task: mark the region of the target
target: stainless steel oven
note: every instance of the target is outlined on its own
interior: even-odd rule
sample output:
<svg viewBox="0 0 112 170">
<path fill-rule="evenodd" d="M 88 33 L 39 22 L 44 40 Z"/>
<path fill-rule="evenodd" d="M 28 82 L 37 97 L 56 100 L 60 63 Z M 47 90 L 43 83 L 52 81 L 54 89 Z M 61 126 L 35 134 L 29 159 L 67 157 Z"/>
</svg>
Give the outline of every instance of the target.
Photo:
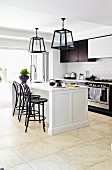
<svg viewBox="0 0 112 170">
<path fill-rule="evenodd" d="M 90 105 L 94 106 L 108 109 L 109 107 L 109 84 L 103 83 L 91 82 L 93 83 L 89 83 L 88 86 L 88 105 Z M 90 94 L 90 90 L 92 90 L 92 88 L 97 89 L 95 88 L 100 88 L 101 93 L 100 98 L 99 100 L 94 100 L 96 99 L 91 98 Z"/>
</svg>

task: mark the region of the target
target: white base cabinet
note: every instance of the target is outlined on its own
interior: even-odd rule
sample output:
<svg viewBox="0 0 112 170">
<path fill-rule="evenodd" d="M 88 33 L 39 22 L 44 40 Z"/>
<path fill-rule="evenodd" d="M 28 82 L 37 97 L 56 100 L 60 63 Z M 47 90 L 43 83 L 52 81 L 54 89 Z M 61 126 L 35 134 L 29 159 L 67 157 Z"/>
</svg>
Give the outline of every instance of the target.
<svg viewBox="0 0 112 170">
<path fill-rule="evenodd" d="M 88 125 L 88 102 L 87 89 L 75 89 L 77 90 L 73 90 L 54 92 L 50 92 L 49 97 L 49 126 L 48 131 L 49 135 L 51 135 L 67 131 L 73 129 L 75 129 L 83 127 Z"/>
</svg>

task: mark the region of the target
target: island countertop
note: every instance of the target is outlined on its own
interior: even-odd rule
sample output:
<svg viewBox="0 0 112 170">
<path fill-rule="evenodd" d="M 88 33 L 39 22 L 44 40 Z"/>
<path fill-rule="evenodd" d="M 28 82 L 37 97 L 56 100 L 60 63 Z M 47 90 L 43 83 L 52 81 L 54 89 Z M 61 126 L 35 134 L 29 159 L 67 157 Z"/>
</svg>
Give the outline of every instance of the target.
<svg viewBox="0 0 112 170">
<path fill-rule="evenodd" d="M 56 91 L 54 92 L 59 91 L 63 91 L 74 90 L 78 89 L 76 90 L 80 89 L 84 89 L 88 87 L 84 86 L 80 86 L 72 87 L 60 87 L 50 86 L 49 83 L 31 83 L 29 84 L 30 88 L 42 90 L 50 92 L 53 91 L 51 92 Z"/>
</svg>

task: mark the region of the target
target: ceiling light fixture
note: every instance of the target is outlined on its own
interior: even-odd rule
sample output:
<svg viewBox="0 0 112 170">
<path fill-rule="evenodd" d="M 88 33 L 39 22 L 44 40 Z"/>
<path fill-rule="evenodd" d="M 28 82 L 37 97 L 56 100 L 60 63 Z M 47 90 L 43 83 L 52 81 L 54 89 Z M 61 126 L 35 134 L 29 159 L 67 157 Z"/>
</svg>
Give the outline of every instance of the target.
<svg viewBox="0 0 112 170">
<path fill-rule="evenodd" d="M 73 38 L 72 33 L 73 32 L 64 28 L 64 20 L 67 18 L 61 18 L 62 20 L 62 29 L 60 30 L 55 30 L 54 33 L 52 43 L 51 48 L 62 50 L 66 50 L 69 49 L 74 48 Z"/>
<path fill-rule="evenodd" d="M 45 48 L 44 39 L 42 37 L 38 37 L 37 32 L 38 28 L 34 28 L 36 29 L 36 37 L 33 37 L 30 39 L 29 50 L 30 53 L 42 53 L 46 51 Z"/>
</svg>

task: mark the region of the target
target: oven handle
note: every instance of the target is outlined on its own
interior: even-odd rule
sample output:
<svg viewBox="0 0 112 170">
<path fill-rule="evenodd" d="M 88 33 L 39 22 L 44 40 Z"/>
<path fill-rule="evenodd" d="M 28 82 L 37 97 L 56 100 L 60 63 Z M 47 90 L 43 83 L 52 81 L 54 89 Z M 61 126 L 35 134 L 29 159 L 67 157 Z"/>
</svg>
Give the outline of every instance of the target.
<svg viewBox="0 0 112 170">
<path fill-rule="evenodd" d="M 102 87 L 98 87 L 92 86 L 88 86 L 89 89 L 89 87 L 96 88 L 101 88 L 102 90 L 109 89 L 109 87 L 104 87 L 106 88 Z"/>
</svg>

